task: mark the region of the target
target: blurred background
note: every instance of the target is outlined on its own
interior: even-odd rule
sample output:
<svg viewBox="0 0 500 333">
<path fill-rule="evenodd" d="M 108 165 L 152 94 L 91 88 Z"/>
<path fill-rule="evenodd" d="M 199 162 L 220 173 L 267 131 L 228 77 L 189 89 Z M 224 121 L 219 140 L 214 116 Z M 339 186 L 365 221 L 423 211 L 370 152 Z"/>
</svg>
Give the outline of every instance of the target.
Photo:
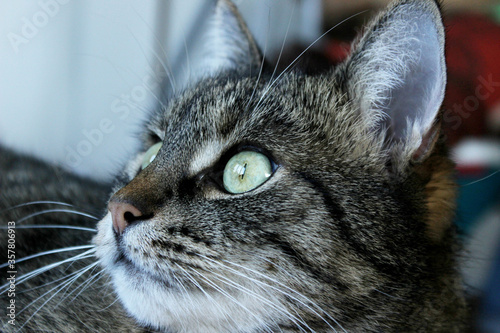
<svg viewBox="0 0 500 333">
<path fill-rule="evenodd" d="M 205 32 L 210 19 L 214 0 L 89 0 L 85 1 L 61 0 L 19 1 L 0 0 L 0 119 L 0 143 L 60 165 L 74 172 L 106 181 L 137 148 L 138 124 L 160 100 L 178 91 L 198 72 L 203 55 L 200 46 L 207 42 Z M 496 0 L 444 0 L 443 5 L 447 34 L 448 87 L 443 110 L 445 133 L 451 145 L 451 152 L 456 162 L 460 194 L 456 221 L 465 243 L 462 267 L 475 313 L 477 332 L 500 332 L 500 13 L 500 2 Z M 340 62 L 349 54 L 350 44 L 369 17 L 389 2 L 385 0 L 235 0 L 237 5 L 266 56 L 278 63 L 278 68 L 283 71 L 307 46 L 314 45 L 294 64 L 312 72 L 320 71 Z M 329 33 L 315 42 L 317 38 L 333 27 Z"/>
</svg>

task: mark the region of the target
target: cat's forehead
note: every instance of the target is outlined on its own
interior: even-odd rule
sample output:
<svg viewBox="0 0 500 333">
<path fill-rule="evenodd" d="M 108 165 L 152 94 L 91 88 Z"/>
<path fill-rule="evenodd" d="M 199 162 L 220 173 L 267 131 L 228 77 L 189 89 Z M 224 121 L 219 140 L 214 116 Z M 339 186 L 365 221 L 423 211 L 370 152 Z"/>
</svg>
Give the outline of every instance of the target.
<svg viewBox="0 0 500 333">
<path fill-rule="evenodd" d="M 208 78 L 187 89 L 182 93 L 170 100 L 165 107 L 157 111 L 153 117 L 152 126 L 170 135 L 180 132 L 195 134 L 197 132 L 207 135 L 207 131 L 224 133 L 231 131 L 235 121 L 242 118 L 243 113 L 248 113 L 243 103 L 249 101 L 249 91 L 255 88 L 256 82 L 250 78 L 241 79 L 223 77 L 219 78 Z"/>
<path fill-rule="evenodd" d="M 328 89 L 321 79 L 306 77 L 294 73 L 290 73 L 275 81 L 272 77 L 254 77 L 231 75 L 225 75 L 204 80 L 171 101 L 166 109 L 157 113 L 154 122 L 160 131 L 167 132 L 167 136 L 177 133 L 188 134 L 194 139 L 201 136 L 206 138 L 213 137 L 231 138 L 233 136 L 258 136 L 272 131 L 279 135 L 285 134 L 285 129 L 303 129 L 299 132 L 295 131 L 298 135 L 307 127 L 310 135 L 315 134 L 311 132 L 328 130 L 331 125 L 331 118 L 345 118 L 346 115 L 338 115 L 346 110 L 334 110 L 339 101 L 338 95 L 332 88 L 332 82 L 328 82 Z"/>
<path fill-rule="evenodd" d="M 232 147 L 243 143 L 257 146 L 288 159 L 309 163 L 335 151 L 336 157 L 345 153 L 352 154 L 353 146 L 349 140 L 356 137 L 355 133 L 347 135 L 346 131 L 357 131 L 361 128 L 352 125 L 357 114 L 342 101 L 345 96 L 336 89 L 331 77 L 325 83 L 326 77 L 308 77 L 293 73 L 283 75 L 278 82 L 269 77 L 255 77 L 226 75 L 204 80 L 176 98 L 164 109 L 157 113 L 153 122 L 156 131 L 162 132 L 159 136 L 172 154 L 177 153 L 190 160 L 191 168 L 200 169 L 214 163 L 221 154 Z"/>
</svg>

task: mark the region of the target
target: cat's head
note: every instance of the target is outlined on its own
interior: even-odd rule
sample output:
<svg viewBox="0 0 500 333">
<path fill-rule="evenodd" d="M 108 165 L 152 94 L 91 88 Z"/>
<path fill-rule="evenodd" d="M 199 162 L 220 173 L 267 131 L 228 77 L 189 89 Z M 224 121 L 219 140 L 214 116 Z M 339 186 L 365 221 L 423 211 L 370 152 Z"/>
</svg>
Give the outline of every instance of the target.
<svg viewBox="0 0 500 333">
<path fill-rule="evenodd" d="M 356 43 L 352 54 L 344 64 L 322 75 L 307 76 L 290 70 L 275 76 L 263 70 L 261 53 L 231 2 L 222 0 L 216 4 L 213 51 L 207 57 L 212 65 L 207 74 L 153 115 L 145 131 L 142 151 L 127 165 L 124 178 L 109 201 L 109 212 L 99 224 L 96 241 L 99 260 L 110 275 L 119 298 L 129 313 L 142 324 L 175 332 L 243 332 L 288 329 L 383 329 L 391 323 L 404 324 L 405 316 L 435 299 L 433 290 L 414 296 L 419 284 L 450 274 L 449 266 L 437 272 L 433 256 L 440 252 L 449 264 L 446 252 L 454 185 L 449 178 L 451 164 L 437 152 L 436 143 L 439 133 L 439 110 L 445 89 L 444 35 L 438 7 L 434 1 L 399 1 L 374 20 Z M 429 314 L 426 321 L 438 321 Z"/>
</svg>

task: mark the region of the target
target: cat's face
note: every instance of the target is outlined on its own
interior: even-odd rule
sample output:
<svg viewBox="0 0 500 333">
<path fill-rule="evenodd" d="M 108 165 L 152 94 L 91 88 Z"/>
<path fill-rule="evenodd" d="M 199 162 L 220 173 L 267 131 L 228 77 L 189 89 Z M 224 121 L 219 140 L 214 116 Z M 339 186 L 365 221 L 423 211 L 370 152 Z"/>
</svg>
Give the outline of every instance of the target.
<svg viewBox="0 0 500 333">
<path fill-rule="evenodd" d="M 419 51 L 410 50 L 400 58 L 410 69 L 399 78 L 379 77 L 380 84 L 365 81 L 378 79 L 370 66 L 380 67 L 388 61 L 387 54 L 378 59 L 374 49 L 388 30 L 393 38 L 400 27 L 375 23 L 350 60 L 333 72 L 313 77 L 290 72 L 274 78 L 259 72 L 260 58 L 242 22 L 235 21 L 250 60 L 246 63 L 232 61 L 217 74 L 201 80 L 155 113 L 144 134 L 143 149 L 129 164 L 109 203 L 109 212 L 99 224 L 95 241 L 100 262 L 111 276 L 117 293 L 128 312 L 142 324 L 173 331 L 198 332 L 274 331 L 280 328 L 340 329 L 345 325 L 358 328 L 380 316 L 373 308 L 394 300 L 387 297 L 407 297 L 413 288 L 405 286 L 412 279 L 423 279 L 415 268 L 422 268 L 446 226 L 434 226 L 428 222 L 428 172 L 423 176 L 411 166 L 430 157 L 434 136 L 432 124 L 442 97 L 443 79 L 434 73 L 444 71 L 440 42 L 443 34 L 433 2 L 418 4 L 393 6 L 386 16 L 400 23 L 406 18 L 404 12 L 412 9 L 422 16 L 408 31 L 436 46 L 435 54 L 422 57 L 438 67 L 425 74 L 414 62 Z M 410 108 L 426 110 L 396 125 L 378 114 L 366 116 L 375 105 L 384 109 L 379 112 L 401 112 L 401 104 L 383 98 L 405 89 L 425 90 L 424 102 L 406 99 Z M 226 16 L 238 16 L 229 3 L 220 0 L 218 8 Z M 419 24 L 435 32 L 431 36 L 418 32 Z M 384 315 L 397 314 L 398 306 L 391 306 Z M 395 82 L 404 82 L 396 89 L 390 85 Z M 372 65 L 366 56 L 380 62 Z"/>
<path fill-rule="evenodd" d="M 130 311 L 143 314 L 145 322 L 152 314 L 165 325 L 177 321 L 179 326 L 190 317 L 199 317 L 208 326 L 223 321 L 225 316 L 249 323 L 249 327 L 258 327 L 260 321 L 289 316 L 286 303 L 290 288 L 301 292 L 292 296 L 305 303 L 309 289 L 323 290 L 333 296 L 336 288 L 361 288 L 360 281 L 373 279 L 370 267 L 348 252 L 341 225 L 347 216 L 353 219 L 356 212 L 347 202 L 363 188 L 363 196 L 373 197 L 367 200 L 355 199 L 358 205 L 375 208 L 389 197 L 378 192 L 384 189 L 384 176 L 373 177 L 373 172 L 382 170 L 381 162 L 370 158 L 368 141 L 355 142 L 361 136 L 362 124 L 356 124 L 355 115 L 335 94 L 317 89 L 325 84 L 317 82 L 324 78 L 303 78 L 288 74 L 273 92 L 271 101 L 266 98 L 257 108 L 258 98 L 249 100 L 255 87 L 255 96 L 262 96 L 268 85 L 255 79 L 209 79 L 175 102 L 151 123 L 148 138 L 162 138 L 162 146 L 155 159 L 141 171 L 144 160 L 151 156 L 141 152 L 128 168 L 128 185 L 119 190 L 111 200 L 129 203 L 137 207 L 146 218 L 130 222 L 120 233 L 113 230 L 111 213 L 101 222 L 98 242 L 101 258 L 114 277 L 117 290 Z M 233 157 L 249 164 L 237 180 L 230 180 L 236 171 L 230 161 Z M 353 139 L 348 146 L 346 140 L 335 133 L 341 133 Z M 247 192 L 236 193 L 235 181 Z M 361 226 L 369 217 L 358 216 L 357 221 Z M 212 297 L 219 306 L 208 306 Z M 153 145 L 151 141 L 144 147 L 145 152 Z"/>
</svg>

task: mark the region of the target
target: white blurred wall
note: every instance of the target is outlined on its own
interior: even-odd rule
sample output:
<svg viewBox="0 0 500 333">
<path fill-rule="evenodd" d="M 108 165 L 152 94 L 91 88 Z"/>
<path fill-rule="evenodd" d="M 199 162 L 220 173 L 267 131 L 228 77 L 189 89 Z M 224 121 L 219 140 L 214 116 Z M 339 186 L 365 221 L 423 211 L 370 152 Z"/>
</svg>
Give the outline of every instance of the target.
<svg viewBox="0 0 500 333">
<path fill-rule="evenodd" d="M 155 105 L 155 97 L 160 91 L 160 80 L 164 75 L 157 65 L 165 65 L 173 70 L 177 85 L 182 85 L 187 79 L 190 67 L 197 63 L 195 45 L 201 38 L 200 24 L 209 18 L 212 1 L 204 0 L 44 0 L 34 1 L 0 0 L 0 130 L 0 143 L 59 164 L 78 173 L 102 179 L 109 177 L 135 148 L 139 123 Z M 261 47 L 268 53 L 274 53 L 280 49 L 290 21 L 287 43 L 297 39 L 307 44 L 314 40 L 320 33 L 320 0 L 240 0 L 236 1 Z"/>
</svg>

